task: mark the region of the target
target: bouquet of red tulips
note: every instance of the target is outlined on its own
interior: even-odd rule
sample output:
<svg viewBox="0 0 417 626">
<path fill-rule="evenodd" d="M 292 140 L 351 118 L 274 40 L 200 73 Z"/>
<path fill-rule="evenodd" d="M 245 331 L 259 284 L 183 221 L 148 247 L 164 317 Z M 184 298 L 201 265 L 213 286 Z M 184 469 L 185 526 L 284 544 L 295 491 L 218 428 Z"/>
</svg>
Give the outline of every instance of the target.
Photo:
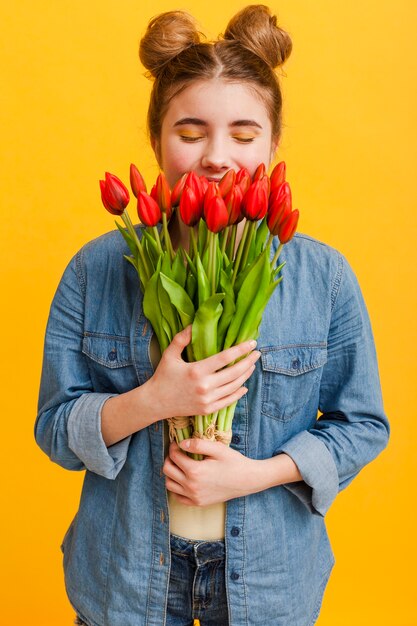
<svg viewBox="0 0 417 626">
<path fill-rule="evenodd" d="M 258 167 L 252 179 L 246 169 L 228 171 L 218 183 L 190 172 L 183 175 L 171 191 L 162 171 L 149 195 L 142 176 L 134 164 L 130 168 L 130 184 L 137 201 L 137 211 L 142 227 L 135 230 L 126 208 L 130 200 L 129 191 L 119 178 L 107 172 L 100 184 L 103 204 L 109 212 L 122 218 L 126 228 L 115 222 L 132 254 L 124 256 L 137 270 L 143 292 L 143 309 L 155 332 L 162 353 L 178 332 L 192 323 L 192 340 L 186 350 L 188 361 L 200 360 L 241 342 L 257 338 L 263 312 L 273 292 L 282 279 L 280 272 L 284 264 L 277 264 L 281 248 L 294 236 L 300 212 L 292 210 L 291 189 L 285 178 L 285 162 L 280 162 L 268 177 L 263 163 Z M 236 403 L 210 415 L 182 416 L 170 419 L 170 438 L 179 441 L 192 436 L 230 442 L 232 421 Z M 177 211 L 182 222 L 189 228 L 190 249 L 173 249 L 168 227 L 173 211 Z M 278 236 L 280 243 L 271 262 L 270 247 L 274 236 Z M 246 219 L 240 243 L 236 246 L 237 224 Z"/>
</svg>

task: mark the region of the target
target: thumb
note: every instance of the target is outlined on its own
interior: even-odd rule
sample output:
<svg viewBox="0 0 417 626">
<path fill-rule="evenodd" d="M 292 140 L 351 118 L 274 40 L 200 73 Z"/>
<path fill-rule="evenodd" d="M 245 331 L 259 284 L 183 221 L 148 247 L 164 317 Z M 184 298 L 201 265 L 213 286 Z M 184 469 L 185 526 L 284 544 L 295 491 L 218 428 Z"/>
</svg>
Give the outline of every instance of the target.
<svg viewBox="0 0 417 626">
<path fill-rule="evenodd" d="M 179 332 L 174 336 L 168 349 L 172 350 L 173 353 L 179 357 L 180 357 L 183 350 L 191 341 L 192 337 L 192 325 L 186 326 L 186 328 Z"/>
<path fill-rule="evenodd" d="M 224 443 L 218 441 L 214 441 L 207 439 L 202 439 L 194 437 L 181 441 L 179 444 L 180 448 L 188 452 L 194 453 L 201 454 L 205 456 L 215 457 L 219 458 L 227 448 Z"/>
</svg>

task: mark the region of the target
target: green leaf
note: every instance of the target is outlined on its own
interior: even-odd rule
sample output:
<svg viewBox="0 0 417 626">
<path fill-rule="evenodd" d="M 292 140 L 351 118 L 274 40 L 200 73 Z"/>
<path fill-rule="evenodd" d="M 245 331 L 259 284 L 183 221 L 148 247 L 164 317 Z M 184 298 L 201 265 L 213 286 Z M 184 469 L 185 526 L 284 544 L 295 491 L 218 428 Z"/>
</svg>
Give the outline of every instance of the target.
<svg viewBox="0 0 417 626">
<path fill-rule="evenodd" d="M 201 259 L 203 254 L 203 253 L 206 248 L 207 238 L 208 231 L 206 223 L 204 219 L 200 219 L 198 227 L 198 251 Z"/>
<path fill-rule="evenodd" d="M 165 275 L 161 271 L 160 276 L 162 285 L 169 297 L 172 304 L 176 309 L 180 317 L 183 328 L 184 328 L 193 322 L 195 312 L 193 304 L 189 296 L 183 288 L 183 287 Z"/>
<path fill-rule="evenodd" d="M 187 277 L 186 282 L 185 288 L 187 293 L 193 302 L 196 293 L 197 287 L 197 278 L 190 272 Z"/>
<path fill-rule="evenodd" d="M 178 249 L 172 264 L 172 279 L 182 287 L 186 286 L 185 285 L 186 279 L 186 268 L 183 261 L 183 250 L 180 245 Z"/>
<path fill-rule="evenodd" d="M 234 292 L 230 277 L 227 276 L 226 272 L 222 269 L 220 277 L 220 286 L 225 295 L 223 302 L 223 311 L 218 325 L 217 334 L 217 345 L 218 351 L 221 351 L 223 347 L 224 341 L 227 331 L 236 309 Z"/>
<path fill-rule="evenodd" d="M 143 304 L 143 310 L 145 315 L 150 322 L 157 337 L 161 351 L 162 353 L 169 344 L 168 338 L 162 326 L 162 314 L 158 297 L 158 287 L 160 267 L 161 263 L 159 262 L 156 270 L 149 280 L 144 293 Z"/>
<path fill-rule="evenodd" d="M 224 345 L 225 349 L 235 344 L 238 337 L 241 324 L 251 310 L 253 311 L 262 306 L 263 299 L 265 296 L 265 291 L 270 282 L 271 272 L 268 255 L 267 257 L 268 250 L 264 250 L 259 256 L 252 266 L 245 278 L 238 293 L 236 303 L 236 312 L 230 324 L 226 337 Z"/>
<path fill-rule="evenodd" d="M 196 312 L 192 328 L 192 343 L 195 359 L 200 360 L 217 353 L 217 325 L 223 309 L 221 302 L 224 297 L 224 293 L 219 294 L 215 294 L 206 300 L 199 308 Z"/>
<path fill-rule="evenodd" d="M 269 229 L 267 223 L 266 216 L 261 222 L 256 231 L 255 240 L 255 257 L 262 251 L 265 244 L 269 235 Z"/>
<path fill-rule="evenodd" d="M 265 308 L 273 292 L 282 279 L 282 277 L 277 281 L 273 282 L 266 287 L 263 296 L 263 300 L 260 299 L 258 303 L 254 302 L 244 319 L 239 330 L 239 332 L 236 343 L 240 343 L 250 339 L 257 339 L 259 332 L 259 328 Z"/>
<path fill-rule="evenodd" d="M 137 255 L 137 247 L 136 243 L 126 229 L 121 226 L 116 220 L 115 223 L 119 231 L 122 235 L 130 250 L 133 256 L 136 257 Z"/>
<path fill-rule="evenodd" d="M 205 271 L 199 255 L 198 255 L 196 259 L 197 276 L 198 290 L 198 307 L 209 298 L 210 294 L 210 287 L 207 275 Z"/>
<path fill-rule="evenodd" d="M 179 324 L 178 315 L 175 308 L 173 306 L 167 293 L 162 284 L 160 275 L 157 286 L 157 291 L 160 309 L 163 316 L 169 325 L 171 338 L 179 331 Z M 165 332 L 166 330 L 165 326 L 164 328 Z"/>
</svg>

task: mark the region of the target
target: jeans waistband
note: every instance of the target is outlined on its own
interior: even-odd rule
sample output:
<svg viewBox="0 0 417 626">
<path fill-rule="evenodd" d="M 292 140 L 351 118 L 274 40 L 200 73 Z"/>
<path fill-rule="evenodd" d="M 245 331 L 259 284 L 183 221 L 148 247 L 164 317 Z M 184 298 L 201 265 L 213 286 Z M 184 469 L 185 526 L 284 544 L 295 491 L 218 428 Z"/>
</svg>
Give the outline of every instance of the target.
<svg viewBox="0 0 417 626">
<path fill-rule="evenodd" d="M 225 556 L 225 544 L 224 540 L 209 541 L 203 540 L 192 540 L 170 533 L 170 539 L 171 551 L 186 557 L 188 557 L 196 561 L 199 566 L 206 562 L 216 560 L 224 560 Z"/>
</svg>

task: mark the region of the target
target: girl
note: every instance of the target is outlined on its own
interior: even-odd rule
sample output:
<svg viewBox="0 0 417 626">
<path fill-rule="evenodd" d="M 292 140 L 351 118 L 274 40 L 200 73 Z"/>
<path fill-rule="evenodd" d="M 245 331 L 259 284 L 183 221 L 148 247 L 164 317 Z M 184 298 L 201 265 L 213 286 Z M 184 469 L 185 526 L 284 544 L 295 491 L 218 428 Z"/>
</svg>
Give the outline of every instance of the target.
<svg viewBox="0 0 417 626">
<path fill-rule="evenodd" d="M 203 626 L 307 626 L 315 623 L 334 560 L 323 519 L 334 498 L 387 444 L 388 424 L 383 411 L 372 332 L 358 284 L 345 259 L 337 251 L 304 235 L 298 235 L 284 248 L 285 278 L 266 307 L 256 351 L 250 341 L 196 363 L 186 363 L 180 355 L 190 340 L 190 327 L 177 335 L 161 357 L 144 313 L 136 273 L 123 257 L 127 249 L 116 230 L 85 245 L 67 266 L 53 301 L 48 324 L 36 432 L 37 442 L 53 461 L 70 470 L 86 470 L 79 509 L 62 542 L 67 593 L 77 615 L 76 623 L 92 626 L 190 626 L 197 617 Z M 272 164 L 281 136 L 281 92 L 274 68 L 283 64 L 291 51 L 291 39 L 264 5 L 253 5 L 234 16 L 219 41 L 203 43 L 192 18 L 184 12 L 169 12 L 152 19 L 140 45 L 140 58 L 154 79 L 148 117 L 151 144 L 171 187 L 186 170 L 217 181 L 230 169 L 247 168 L 252 176 L 259 163 Z M 238 400 L 231 445 L 194 439 L 183 442 L 181 448 L 205 455 L 204 461 L 195 461 L 168 439 L 167 417 L 211 413 Z M 175 217 L 169 223 L 174 244 L 188 248 L 188 232 Z M 223 368 L 243 355 L 248 355 L 230 368 Z"/>
</svg>

